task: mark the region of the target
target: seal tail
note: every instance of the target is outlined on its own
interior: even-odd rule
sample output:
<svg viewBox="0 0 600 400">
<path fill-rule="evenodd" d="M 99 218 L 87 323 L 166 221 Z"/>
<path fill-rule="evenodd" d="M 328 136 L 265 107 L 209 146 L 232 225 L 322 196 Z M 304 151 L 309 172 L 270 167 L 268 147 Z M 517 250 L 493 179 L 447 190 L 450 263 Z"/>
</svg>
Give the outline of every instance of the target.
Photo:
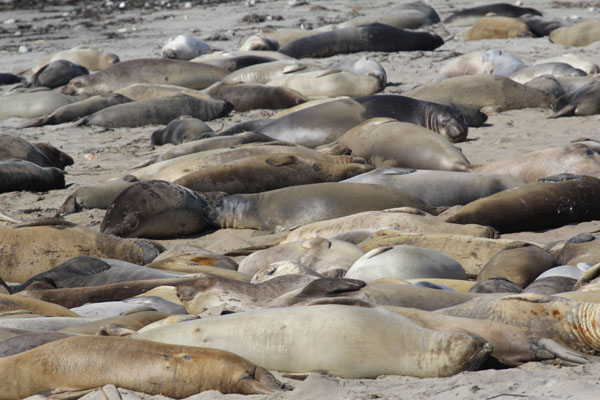
<svg viewBox="0 0 600 400">
<path fill-rule="evenodd" d="M 552 115 L 548 117 L 548 119 L 552 119 L 569 116 L 574 116 L 575 114 L 575 110 L 576 106 L 572 104 L 569 104 L 556 112 Z"/>
</svg>

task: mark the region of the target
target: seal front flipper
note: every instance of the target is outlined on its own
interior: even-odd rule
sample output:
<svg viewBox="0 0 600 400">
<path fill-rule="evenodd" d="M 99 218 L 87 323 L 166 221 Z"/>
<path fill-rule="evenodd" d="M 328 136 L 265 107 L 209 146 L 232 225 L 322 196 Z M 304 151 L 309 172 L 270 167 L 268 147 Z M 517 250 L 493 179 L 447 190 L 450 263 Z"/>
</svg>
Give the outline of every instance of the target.
<svg viewBox="0 0 600 400">
<path fill-rule="evenodd" d="M 551 339 L 545 338 L 537 338 L 532 341 L 532 349 L 538 359 L 545 360 L 563 365 L 572 366 L 591 363 L 600 361 L 600 357 L 590 355 L 578 351 L 563 345 Z"/>
<path fill-rule="evenodd" d="M 290 390 L 286 385 L 280 382 L 264 368 L 257 366 L 252 373 L 244 377 L 239 380 L 236 388 L 238 393 L 247 394 L 269 394 L 277 391 Z"/>
<path fill-rule="evenodd" d="M 354 279 L 340 278 L 321 278 L 313 281 L 306 285 L 302 291 L 297 295 L 300 297 L 307 297 L 312 298 L 322 296 L 336 295 L 344 293 L 358 291 L 367 284 L 363 281 Z"/>
</svg>

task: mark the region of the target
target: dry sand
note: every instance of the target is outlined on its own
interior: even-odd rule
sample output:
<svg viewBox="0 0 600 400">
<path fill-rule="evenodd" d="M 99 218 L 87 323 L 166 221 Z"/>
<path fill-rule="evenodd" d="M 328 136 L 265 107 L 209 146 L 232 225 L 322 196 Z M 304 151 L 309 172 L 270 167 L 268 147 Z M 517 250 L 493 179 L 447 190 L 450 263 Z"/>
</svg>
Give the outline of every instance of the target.
<svg viewBox="0 0 600 400">
<path fill-rule="evenodd" d="M 394 7 L 396 2 L 373 0 L 360 2 L 311 0 L 306 5 L 290 6 L 287 1 L 264 0 L 249 8 L 244 1 L 202 5 L 203 1 L 191 1 L 191 8 L 184 8 L 184 3 L 150 2 L 150 8 L 141 7 L 142 1 L 127 1 L 124 9 L 101 7 L 107 2 L 85 2 L 87 9 L 77 2 L 60 2 L 80 5 L 51 5 L 59 2 L 48 2 L 44 8 L 7 10 L 7 1 L 0 1 L 0 66 L 0 72 L 17 72 L 28 69 L 50 54 L 79 45 L 85 45 L 118 54 L 122 60 L 159 56 L 162 45 L 170 38 L 182 33 L 192 33 L 210 43 L 215 49 L 236 50 L 241 38 L 255 28 L 268 25 L 279 27 L 319 26 L 346 20 L 356 13 L 368 15 L 381 13 Z M 444 379 L 423 379 L 389 376 L 374 380 L 345 380 L 313 374 L 305 381 L 288 381 L 296 390 L 282 394 L 248 397 L 206 392 L 193 398 L 344 399 L 585 399 L 600 398 L 600 365 L 564 368 L 532 363 L 514 369 L 471 372 Z M 157 127 L 106 129 L 94 127 L 76 127 L 72 124 L 18 130 L 25 120 L 14 118 L 0 122 L 1 132 L 15 134 L 29 141 L 50 143 L 72 156 L 76 163 L 67 169 L 67 189 L 41 193 L 19 192 L 0 194 L 0 211 L 20 220 L 53 215 L 68 195 L 77 187 L 124 175 L 130 168 L 162 150 L 150 145 L 149 136 Z M 543 109 L 526 109 L 490 115 L 486 126 L 470 129 L 467 141 L 458 145 L 474 165 L 552 146 L 561 146 L 576 138 L 585 137 L 600 139 L 600 116 L 546 119 L 552 111 Z M 571 48 L 550 43 L 547 38 L 522 38 L 517 39 L 465 42 L 450 40 L 434 52 L 370 53 L 387 71 L 389 84 L 384 93 L 399 93 L 438 78 L 437 72 L 443 61 L 460 53 L 497 48 L 514 53 L 526 63 L 570 52 L 600 64 L 600 47 Z M 504 236 L 546 244 L 567 239 L 576 233 L 600 231 L 600 221 L 593 221 L 541 232 L 524 232 Z M 522 4 L 542 10 L 547 18 L 574 16 L 600 19 L 600 14 L 587 8 L 597 3 L 576 2 L 571 9 L 569 3 L 535 0 Z M 247 231 L 240 234 L 238 243 L 219 243 L 219 233 L 181 240 L 161 241 L 167 248 L 182 241 L 197 243 L 211 249 L 243 247 L 266 239 Z M 208 122 L 216 130 L 247 119 L 267 117 L 275 112 L 263 110 L 232 114 L 229 118 Z M 87 210 L 81 213 L 67 216 L 67 220 L 98 230 L 104 210 Z M 435 0 L 430 3 L 443 19 L 456 9 L 482 3 Z M 444 38 L 466 28 L 438 25 L 432 29 Z M 241 21 L 243 17 L 252 13 L 273 18 L 261 23 Z M 313 61 L 324 66 L 343 58 L 337 56 Z M 19 54 L 18 46 L 28 46 L 32 51 Z"/>
</svg>

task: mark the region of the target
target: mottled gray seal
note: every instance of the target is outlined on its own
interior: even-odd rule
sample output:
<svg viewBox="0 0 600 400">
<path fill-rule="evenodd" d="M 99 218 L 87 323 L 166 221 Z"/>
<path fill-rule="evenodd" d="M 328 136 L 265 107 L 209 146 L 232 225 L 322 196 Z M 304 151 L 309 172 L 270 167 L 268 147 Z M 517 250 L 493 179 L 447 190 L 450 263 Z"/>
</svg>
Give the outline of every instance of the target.
<svg viewBox="0 0 600 400">
<path fill-rule="evenodd" d="M 206 390 L 217 390 L 223 393 L 258 394 L 270 393 L 281 389 L 282 385 L 266 370 L 249 362 L 241 357 L 225 351 L 193 347 L 162 344 L 147 341 L 113 337 L 73 337 L 45 344 L 27 352 L 0 359 L 0 364 L 6 375 L 0 384 L 3 398 L 24 398 L 46 390 L 55 393 L 96 388 L 109 383 L 132 390 L 178 398 L 184 398 Z M 94 359 L 94 364 L 90 367 L 89 359 Z"/>
<path fill-rule="evenodd" d="M 202 89 L 221 79 L 227 75 L 227 71 L 210 65 L 180 60 L 162 59 L 154 59 L 149 58 L 129 60 L 115 64 L 92 75 L 82 76 L 72 79 L 61 91 L 66 94 L 94 93 L 92 94 L 112 92 L 134 83 L 153 83 L 177 85 L 193 89 Z"/>
<path fill-rule="evenodd" d="M 379 23 L 373 23 L 361 26 L 346 28 L 320 33 L 291 41 L 284 46 L 280 48 L 279 52 L 295 58 L 318 57 L 328 57 L 338 54 L 353 53 L 365 51 L 372 51 L 393 52 L 400 51 L 433 50 L 444 44 L 443 39 L 437 35 L 425 32 L 410 31 Z"/>
<path fill-rule="evenodd" d="M 383 308 L 367 308 L 332 305 L 304 306 L 253 311 L 185 322 L 175 325 L 160 327 L 133 337 L 170 343 L 207 346 L 215 348 L 227 348 L 271 370 L 300 373 L 319 371 L 345 378 L 374 378 L 383 374 L 396 374 L 422 377 L 447 376 L 468 369 L 477 368 L 491 351 L 491 346 L 480 338 L 469 335 L 437 332 L 422 328 L 408 319 Z M 288 349 L 284 352 L 275 350 L 282 347 Z"/>
<path fill-rule="evenodd" d="M 163 181 L 154 180 L 146 182 L 139 182 L 126 189 L 117 196 L 105 214 L 100 227 L 100 232 L 125 237 L 172 238 L 199 232 L 207 228 L 208 224 L 203 211 L 206 205 L 206 198 L 182 186 Z"/>
<path fill-rule="evenodd" d="M 406 206 L 414 207 L 431 212 L 436 211 L 419 199 L 400 190 L 379 185 L 367 185 L 338 182 L 334 183 L 320 183 L 280 189 L 256 194 L 240 194 L 227 196 L 208 207 L 207 216 L 212 223 L 223 228 L 247 228 L 271 231 L 279 231 L 312 222 L 339 217 L 364 211 Z"/>
</svg>

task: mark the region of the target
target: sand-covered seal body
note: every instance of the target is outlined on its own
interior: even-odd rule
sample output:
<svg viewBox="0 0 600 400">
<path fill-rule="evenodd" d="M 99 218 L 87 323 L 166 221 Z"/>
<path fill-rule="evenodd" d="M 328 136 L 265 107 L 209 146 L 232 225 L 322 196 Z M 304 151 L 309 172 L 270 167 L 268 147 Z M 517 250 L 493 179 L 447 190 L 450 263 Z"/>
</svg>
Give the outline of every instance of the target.
<svg viewBox="0 0 600 400">
<path fill-rule="evenodd" d="M 246 111 L 256 109 L 279 109 L 292 107 L 308 101 L 304 94 L 294 88 L 277 86 L 278 87 L 254 83 L 241 83 L 235 84 L 217 83 L 206 90 L 206 92 L 215 99 L 220 99 L 231 103 L 236 111 Z"/>
<path fill-rule="evenodd" d="M 53 61 L 62 60 L 66 60 L 86 68 L 90 71 L 96 71 L 104 69 L 117 63 L 120 61 L 119 57 L 115 54 L 103 52 L 96 49 L 83 46 L 78 46 L 67 50 L 60 51 L 45 59 L 32 69 L 32 73 L 35 73 L 46 65 Z"/>
<path fill-rule="evenodd" d="M 600 40 L 600 22 L 595 20 L 589 19 L 575 25 L 562 27 L 556 29 L 549 34 L 549 40 L 553 43 L 566 46 L 575 46 L 579 47 L 586 46 Z"/>
<path fill-rule="evenodd" d="M 372 51 L 391 52 L 402 51 L 433 50 L 444 44 L 443 39 L 437 35 L 424 32 L 416 32 L 402 29 L 379 23 L 374 23 L 356 27 L 344 28 L 332 31 L 320 33 L 291 41 L 278 50 L 282 53 L 295 58 L 302 58 L 311 57 L 315 58 L 328 57 L 338 54 L 354 53 L 364 51 Z"/>
<path fill-rule="evenodd" d="M 446 376 L 468 369 L 476 368 L 491 351 L 491 347 L 481 339 L 468 335 L 461 335 L 429 331 L 390 311 L 378 308 L 351 307 L 335 305 L 317 305 L 319 306 L 282 308 L 255 311 L 185 322 L 177 326 L 162 327 L 136 336 L 143 339 L 174 343 L 200 344 L 216 348 L 228 348 L 270 369 L 286 372 L 301 372 L 320 371 L 344 378 L 372 378 L 384 374 L 397 374 L 423 377 Z"/>
<path fill-rule="evenodd" d="M 161 51 L 162 56 L 169 59 L 190 60 L 203 54 L 210 52 L 211 48 L 209 44 L 188 34 L 182 34 L 168 41 Z"/>
<path fill-rule="evenodd" d="M 339 138 L 338 143 L 349 148 L 354 156 L 363 157 L 376 167 L 395 167 L 457 171 L 470 171 L 470 164 L 459 149 L 453 145 L 445 138 L 432 131 L 410 123 L 400 122 L 390 118 L 371 118 L 357 125 Z"/>
<path fill-rule="evenodd" d="M 59 392 L 97 388 L 110 383 L 132 390 L 178 398 L 188 397 L 206 390 L 218 390 L 224 393 L 254 394 L 269 393 L 280 389 L 281 385 L 269 372 L 229 352 L 193 347 L 169 345 L 126 338 L 106 337 L 72 337 L 43 345 L 27 352 L 0 360 L 6 375 L 1 384 L 3 399 L 25 398 L 43 391 Z M 89 359 L 95 360 L 92 366 Z"/>
<path fill-rule="evenodd" d="M 127 237 L 171 238 L 199 232 L 205 229 L 208 225 L 204 216 L 205 200 L 192 191 L 181 186 L 163 181 L 150 181 L 136 183 L 119 194 L 108 209 L 100 227 L 101 232 L 118 236 Z"/>
</svg>

